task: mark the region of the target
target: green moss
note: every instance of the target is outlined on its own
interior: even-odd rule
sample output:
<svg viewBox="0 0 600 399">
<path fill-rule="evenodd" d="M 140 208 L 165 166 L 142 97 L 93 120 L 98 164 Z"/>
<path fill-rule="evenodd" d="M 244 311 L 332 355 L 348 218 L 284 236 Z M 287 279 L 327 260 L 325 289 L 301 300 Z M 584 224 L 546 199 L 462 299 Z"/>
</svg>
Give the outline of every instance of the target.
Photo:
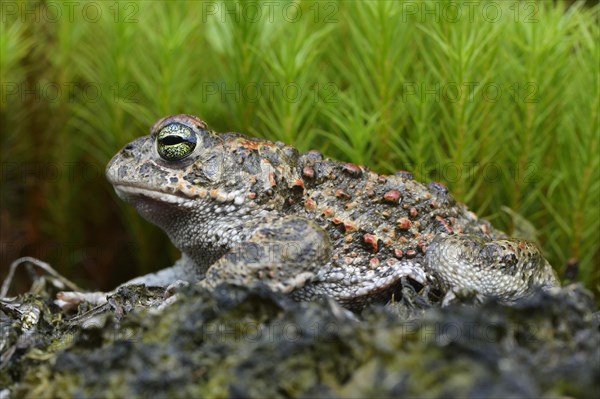
<svg viewBox="0 0 600 399">
<path fill-rule="evenodd" d="M 196 288 L 181 293 L 177 302 L 161 311 L 147 307 L 156 292 L 123 289 L 104 310 L 106 321 L 87 328 L 74 326 L 75 339 L 55 354 L 52 341 L 43 339 L 38 346 L 32 342 L 21 346 L 19 355 L 11 355 L 0 376 L 0 381 L 18 397 L 99 397 L 188 397 L 195 394 L 204 397 L 324 397 L 537 397 L 563 396 L 588 397 L 598 389 L 597 375 L 600 371 L 598 314 L 590 294 L 577 285 L 547 293 L 542 293 L 509 307 L 488 301 L 480 307 L 460 305 L 443 308 L 429 308 L 419 319 L 402 319 L 387 307 L 366 308 L 361 315 L 349 314 L 333 302 L 296 303 L 285 297 L 265 291 L 223 286 L 213 293 Z M 41 331 L 40 336 L 60 336 L 65 321 L 57 324 L 55 330 Z M 114 334 L 122 327 L 132 328 L 137 334 Z M 48 308 L 44 316 L 57 316 L 56 309 Z M 9 348 L 16 343 L 18 333 L 9 343 Z"/>
</svg>

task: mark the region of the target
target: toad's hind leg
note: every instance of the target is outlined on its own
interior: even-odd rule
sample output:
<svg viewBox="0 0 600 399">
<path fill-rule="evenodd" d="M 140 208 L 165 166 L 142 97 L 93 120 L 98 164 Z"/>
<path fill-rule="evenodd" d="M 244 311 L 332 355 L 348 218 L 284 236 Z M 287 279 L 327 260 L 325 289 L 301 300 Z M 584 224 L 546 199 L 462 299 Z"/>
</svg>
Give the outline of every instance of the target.
<svg viewBox="0 0 600 399">
<path fill-rule="evenodd" d="M 318 269 L 326 263 L 330 256 L 331 247 L 328 233 L 315 223 L 307 219 L 293 216 L 264 218 L 258 221 L 254 231 L 249 238 L 237 244 L 207 270 L 205 280 L 201 283 L 210 287 L 215 287 L 222 283 L 231 283 L 246 286 L 262 284 L 277 292 L 289 293 L 295 289 L 303 287 L 306 283 L 313 279 Z"/>
<path fill-rule="evenodd" d="M 471 292 L 480 297 L 493 297 L 506 302 L 512 302 L 528 295 L 537 287 L 546 288 L 559 285 L 555 272 L 545 259 L 536 245 L 527 241 L 515 239 L 487 240 L 475 235 L 458 235 L 454 236 L 440 236 L 433 240 L 426 253 L 426 268 L 436 276 L 447 293 L 444 305 L 459 292 Z"/>
</svg>

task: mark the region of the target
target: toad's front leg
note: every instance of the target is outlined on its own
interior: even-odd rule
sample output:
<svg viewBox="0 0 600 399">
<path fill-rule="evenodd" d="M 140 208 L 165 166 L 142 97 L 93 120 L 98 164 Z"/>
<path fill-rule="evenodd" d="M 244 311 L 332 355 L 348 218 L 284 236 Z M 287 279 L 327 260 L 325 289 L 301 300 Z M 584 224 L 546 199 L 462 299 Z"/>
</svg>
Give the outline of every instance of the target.
<svg viewBox="0 0 600 399">
<path fill-rule="evenodd" d="M 275 292 L 289 293 L 296 289 L 300 288 L 313 279 L 318 271 L 330 259 L 331 247 L 328 233 L 314 222 L 304 218 L 294 216 L 278 217 L 272 216 L 263 218 L 256 223 L 250 236 L 235 245 L 217 261 L 209 267 L 201 284 L 213 288 L 222 283 L 230 283 L 245 286 L 265 285 Z"/>
</svg>

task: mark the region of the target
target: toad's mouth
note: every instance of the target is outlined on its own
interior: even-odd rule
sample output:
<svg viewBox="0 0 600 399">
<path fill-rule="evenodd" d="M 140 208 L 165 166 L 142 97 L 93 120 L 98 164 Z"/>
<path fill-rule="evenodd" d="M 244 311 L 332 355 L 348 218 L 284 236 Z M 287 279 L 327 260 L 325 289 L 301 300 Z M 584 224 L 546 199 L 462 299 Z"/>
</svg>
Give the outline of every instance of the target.
<svg viewBox="0 0 600 399">
<path fill-rule="evenodd" d="M 189 208 L 193 207 L 194 200 L 177 195 L 149 189 L 136 186 L 119 184 L 114 186 L 115 191 L 119 197 L 125 201 L 137 206 L 141 204 L 153 206 L 167 206 L 172 205 Z"/>
</svg>

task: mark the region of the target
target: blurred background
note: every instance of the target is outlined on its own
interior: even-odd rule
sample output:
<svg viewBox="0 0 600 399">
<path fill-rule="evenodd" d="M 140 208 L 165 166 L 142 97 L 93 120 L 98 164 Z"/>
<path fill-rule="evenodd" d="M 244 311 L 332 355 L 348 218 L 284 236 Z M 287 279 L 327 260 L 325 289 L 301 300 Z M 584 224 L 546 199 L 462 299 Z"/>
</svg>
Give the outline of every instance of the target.
<svg viewBox="0 0 600 399">
<path fill-rule="evenodd" d="M 268 2 L 134 1 L 111 2 L 5 1 L 1 3 L 0 47 L 1 97 L 0 128 L 0 278 L 4 279 L 11 261 L 26 255 L 40 258 L 86 289 L 108 290 L 130 278 L 170 265 L 179 255 L 159 229 L 141 219 L 132 208 L 118 199 L 104 177 L 105 164 L 122 146 L 146 133 L 157 118 L 185 112 L 199 116 L 217 131 L 235 131 L 292 144 L 300 150 L 318 149 L 328 156 L 368 166 L 382 174 L 409 169 L 420 181 L 440 181 L 447 185 L 456 198 L 509 234 L 537 241 L 564 281 L 580 281 L 598 294 L 600 283 L 599 73 L 599 7 L 590 2 L 514 1 L 447 2 L 443 1 L 290 2 L 277 0 Z M 12 292 L 29 288 L 26 276 L 21 276 Z"/>
</svg>

